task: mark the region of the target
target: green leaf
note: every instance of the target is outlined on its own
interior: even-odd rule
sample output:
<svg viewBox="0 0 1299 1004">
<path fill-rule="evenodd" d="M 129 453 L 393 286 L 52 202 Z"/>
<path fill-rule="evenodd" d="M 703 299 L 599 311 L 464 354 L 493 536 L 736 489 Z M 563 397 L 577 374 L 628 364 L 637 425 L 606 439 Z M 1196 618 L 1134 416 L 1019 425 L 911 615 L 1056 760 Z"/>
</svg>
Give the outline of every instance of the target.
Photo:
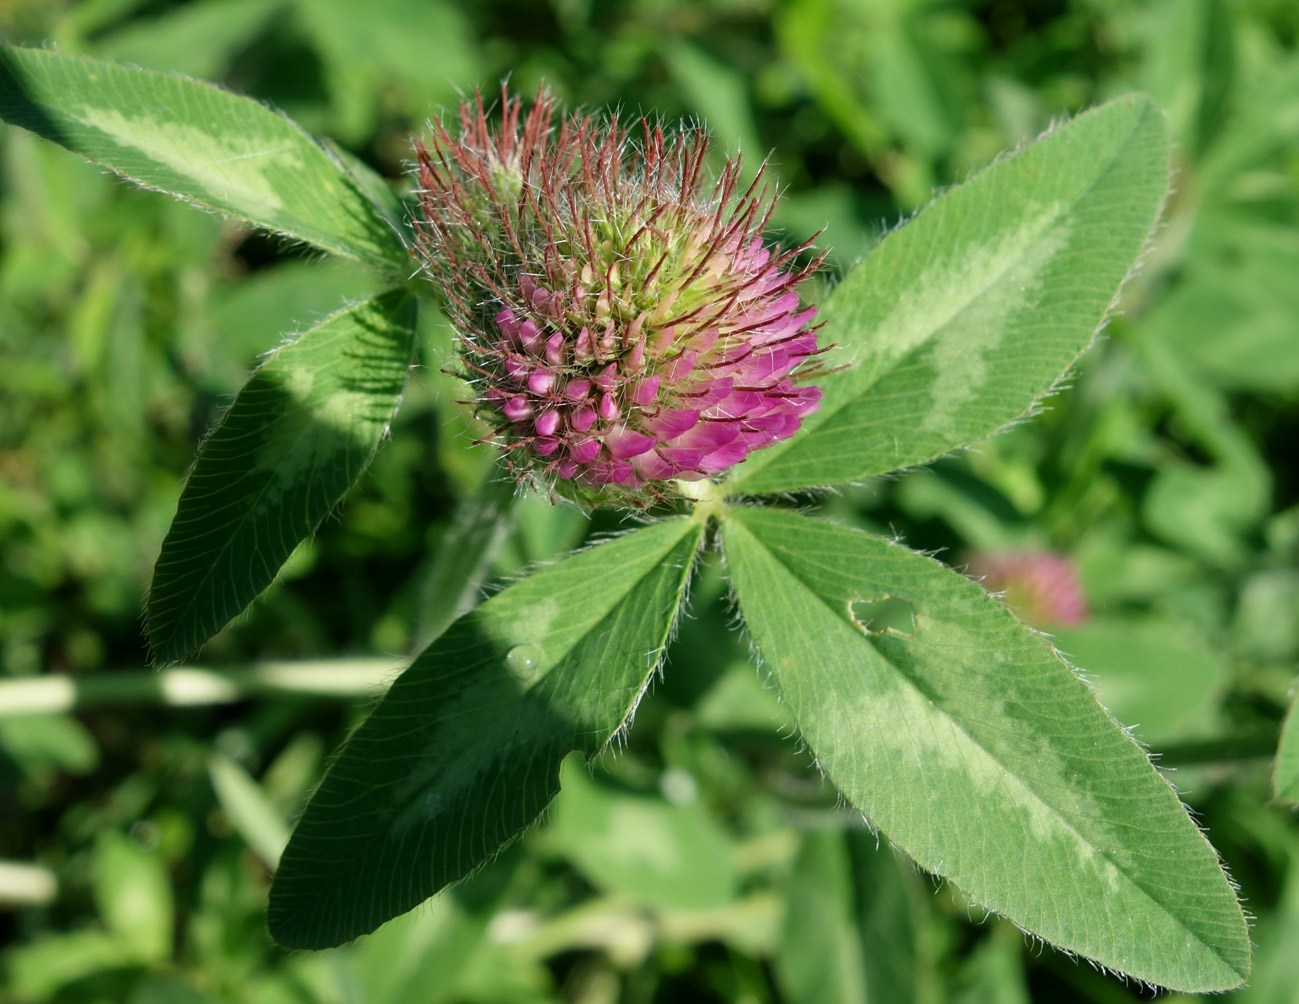
<svg viewBox="0 0 1299 1004">
<path fill-rule="evenodd" d="M 227 214 L 331 252 L 391 271 L 407 271 L 411 262 L 401 238 L 341 164 L 289 118 L 253 100 L 196 80 L 56 52 L 7 47 L 0 49 L 0 118 L 36 133 L 149 188 L 164 191 L 202 207 Z"/>
<path fill-rule="evenodd" d="M 1299 568 L 1291 567 L 1262 568 L 1251 573 L 1240 582 L 1237 605 L 1232 621 L 1233 655 L 1247 659 L 1293 665 L 1299 657 Z M 1292 510 L 1273 519 L 1274 526 L 1289 518 L 1299 517 L 1299 510 Z M 1271 536 L 1272 527 L 1266 527 L 1263 534 Z"/>
<path fill-rule="evenodd" d="M 1201 155 L 1222 125 L 1234 82 L 1236 45 L 1234 21 L 1222 0 L 1156 0 L 1143 12 L 1145 51 L 1140 74 L 1143 84 L 1168 112 L 1174 138 L 1193 156 Z"/>
<path fill-rule="evenodd" d="M 140 962 L 159 962 L 172 956 L 174 913 L 172 885 L 161 855 L 156 851 L 143 850 L 117 829 L 107 829 L 100 833 L 95 845 L 94 874 L 94 896 L 105 926 L 115 935 L 126 955 Z"/>
<path fill-rule="evenodd" d="M 875 838 L 860 830 L 819 830 L 806 833 L 789 878 L 784 922 L 774 966 L 786 998 L 793 1004 L 870 1004 L 877 1001 L 904 1004 L 916 1000 L 916 961 L 915 928 L 906 881 L 889 849 L 877 846 Z"/>
<path fill-rule="evenodd" d="M 1274 776 L 1274 792 L 1277 799 L 1299 805 L 1299 723 L 1299 694 L 1297 694 L 1287 715 L 1276 757 Z"/>
<path fill-rule="evenodd" d="M 497 953 L 509 950 L 505 945 L 493 944 L 485 932 L 499 903 L 494 896 L 482 904 L 467 905 L 450 895 L 438 898 L 388 924 L 361 942 L 310 958 L 327 961 L 334 975 L 334 985 L 352 987 L 352 1000 L 369 1004 L 445 1004 L 466 999 L 460 989 L 466 970 L 482 964 L 484 955 L 495 949 Z M 500 955 L 491 955 L 490 963 L 500 964 Z"/>
<path fill-rule="evenodd" d="M 1273 474 L 1251 437 L 1239 421 L 1228 399 L 1195 375 L 1180 354 L 1157 339 L 1138 333 L 1132 340 L 1149 380 L 1168 398 L 1181 428 L 1198 442 L 1216 463 L 1210 466 L 1173 458 L 1161 464 L 1142 501 L 1142 519 L 1153 533 L 1213 563 L 1229 566 L 1239 563 L 1250 546 L 1248 538 L 1271 505 Z"/>
<path fill-rule="evenodd" d="M 104 59 L 169 70 L 199 78 L 219 78 L 226 73 L 233 59 L 246 49 L 272 18 L 282 13 L 283 0 L 192 0 L 154 17 L 132 19 L 111 34 L 95 41 L 95 55 Z"/>
<path fill-rule="evenodd" d="M 736 898 L 738 882 L 735 858 L 726 834 L 698 801 L 678 805 L 663 798 L 620 791 L 589 776 L 587 769 L 575 755 L 565 761 L 561 776 L 562 791 L 554 803 L 549 837 L 593 885 L 609 893 L 632 897 L 636 902 L 665 909 L 700 910 L 724 907 Z"/>
<path fill-rule="evenodd" d="M 839 285 L 821 309 L 822 343 L 839 346 L 829 365 L 845 367 L 817 381 L 825 392 L 822 410 L 806 418 L 802 434 L 756 454 L 736 472 L 734 492 L 761 493 L 848 482 L 923 463 L 989 435 L 1029 413 L 1090 344 L 1151 232 L 1167 189 L 1169 157 L 1167 129 L 1161 113 L 1143 96 L 1126 96 L 1076 118 L 937 199 L 909 223 L 887 236 Z"/>
<path fill-rule="evenodd" d="M 441 544 L 423 576 L 419 588 L 419 598 L 414 647 L 421 650 L 439 635 L 459 616 L 473 607 L 488 563 L 511 527 L 511 511 L 517 492 L 517 485 L 493 466 L 483 484 L 459 503 Z"/>
<path fill-rule="evenodd" d="M 288 828 L 284 818 L 255 779 L 240 764 L 220 753 L 213 755 L 208 763 L 208 771 L 218 802 L 235 830 L 268 867 L 274 868 L 288 839 Z"/>
<path fill-rule="evenodd" d="M 127 1004 L 215 1004 L 215 999 L 192 986 L 179 976 L 168 974 L 151 974 L 135 986 Z"/>
<path fill-rule="evenodd" d="M 1193 993 L 1240 986 L 1249 970 L 1250 947 L 1245 920 L 1213 850 L 1141 750 L 1106 713 L 1044 638 L 1026 627 L 974 582 L 895 543 L 786 512 L 746 508 L 730 510 L 723 527 L 726 555 L 744 620 L 797 726 L 822 770 L 850 802 L 923 867 L 950 879 L 977 902 L 1040 938 L 1140 980 Z M 914 630 L 870 632 L 853 616 L 853 605 L 890 597 L 914 607 Z"/>
<path fill-rule="evenodd" d="M 347 141 L 359 144 L 367 141 L 394 115 L 408 122 L 428 113 L 430 109 L 456 103 L 460 83 L 481 80 L 492 74 L 480 63 L 481 47 L 467 9 L 458 4 L 432 3 L 427 0 L 373 0 L 362 5 L 350 0 L 294 0 L 294 21 L 310 41 L 313 54 L 320 60 L 320 78 L 329 95 L 331 129 Z"/>
<path fill-rule="evenodd" d="M 1032 1004 L 1026 981 L 1025 948 L 1023 935 L 1008 924 L 996 924 L 990 936 L 983 940 L 964 958 L 954 980 L 952 990 L 948 999 L 949 1004 Z M 1087 992 L 1077 988 L 1081 994 Z"/>
<path fill-rule="evenodd" d="M 140 963 L 139 959 L 130 954 L 130 946 L 127 941 L 95 926 L 56 934 L 46 934 L 26 944 L 15 946 L 5 954 L 5 989 L 18 1001 L 56 1001 L 58 991 L 64 987 L 84 980 L 88 982 L 104 970 L 120 970 Z"/>
<path fill-rule="evenodd" d="M 294 261 L 247 273 L 236 280 L 215 286 L 205 304 L 197 334 L 185 342 L 182 348 L 209 387 L 233 394 L 247 379 L 250 366 L 267 349 L 268 333 L 300 330 L 354 301 L 376 294 L 389 287 L 377 284 L 375 277 L 342 260 Z"/>
<path fill-rule="evenodd" d="M 1299 287 L 1289 279 L 1299 272 L 1299 234 L 1287 226 L 1276 240 L 1266 227 L 1241 227 L 1239 238 L 1218 256 L 1204 254 L 1185 271 L 1181 284 L 1141 320 L 1146 337 L 1162 341 L 1170 351 L 1188 359 L 1217 386 L 1227 390 L 1284 393 L 1299 386 L 1299 339 L 1294 338 L 1294 319 L 1299 313 Z M 1196 226 L 1206 229 L 1219 225 L 1208 212 L 1200 214 Z"/>
<path fill-rule="evenodd" d="M 1157 748 L 1168 742 L 1204 736 L 1212 730 L 1217 706 L 1230 674 L 1212 645 L 1193 628 L 1182 622 L 1146 615 L 1141 618 L 1098 617 L 1078 627 L 1055 630 L 1054 642 L 1072 663 L 1086 668 L 1101 703 L 1123 721 L 1130 723 L 1137 738 Z"/>
<path fill-rule="evenodd" d="M 364 934 L 467 874 L 529 825 L 556 795 L 560 762 L 572 749 L 593 757 L 627 724 L 656 667 L 678 609 L 702 531 L 702 521 L 681 519 L 661 522 L 578 553 L 511 586 L 457 621 L 400 676 L 378 708 L 353 736 L 325 778 L 293 834 L 271 891 L 269 922 L 273 937 L 288 948 L 324 948 Z"/>
<path fill-rule="evenodd" d="M 750 177 L 762 162 L 762 153 L 766 148 L 760 138 L 751 103 L 751 82 L 731 67 L 715 59 L 705 50 L 680 38 L 663 38 L 659 50 L 660 56 L 681 93 L 690 103 L 694 110 L 708 125 L 720 148 L 731 155 L 738 151 L 744 156 L 747 173 Z"/>
<path fill-rule="evenodd" d="M 332 140 L 326 139 L 323 143 L 324 148 L 340 162 L 358 188 L 381 214 L 395 233 L 402 234 L 410 215 L 410 209 L 385 178 L 363 161 Z M 403 260 L 406 271 L 410 269 L 411 259 L 407 256 Z"/>
<path fill-rule="evenodd" d="M 94 734 L 74 716 L 59 714 L 20 714 L 13 717 L 0 717 L 0 753 L 11 760 L 22 772 L 35 778 L 56 771 L 77 776 L 89 774 L 100 764 L 100 751 Z"/>
<path fill-rule="evenodd" d="M 416 313 L 414 301 L 402 290 L 394 290 L 338 311 L 271 355 L 249 380 L 222 421 L 203 446 L 181 496 L 177 512 L 156 564 L 147 613 L 148 634 L 155 658 L 164 663 L 177 660 L 203 643 L 265 590 L 296 545 L 311 534 L 362 473 L 380 445 L 399 400 L 413 352 Z"/>
</svg>

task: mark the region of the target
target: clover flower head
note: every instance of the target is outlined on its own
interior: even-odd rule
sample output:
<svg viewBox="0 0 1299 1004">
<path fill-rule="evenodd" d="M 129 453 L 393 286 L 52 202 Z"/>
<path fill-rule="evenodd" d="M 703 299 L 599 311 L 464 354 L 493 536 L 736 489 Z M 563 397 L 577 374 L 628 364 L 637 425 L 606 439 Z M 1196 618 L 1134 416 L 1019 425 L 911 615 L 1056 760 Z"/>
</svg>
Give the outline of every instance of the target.
<svg viewBox="0 0 1299 1004">
<path fill-rule="evenodd" d="M 970 556 L 969 569 L 991 591 L 1004 592 L 1007 604 L 1029 623 L 1042 626 L 1073 626 L 1087 620 L 1087 605 L 1076 568 L 1068 558 L 1054 552 L 1039 550 L 1011 551 L 976 552 Z"/>
<path fill-rule="evenodd" d="M 686 127 L 668 136 L 660 125 L 645 121 L 635 143 L 616 115 L 604 121 L 574 113 L 555 124 L 555 99 L 544 87 L 525 116 L 519 99 L 502 90 L 499 125 L 490 125 L 481 96 L 461 104 L 458 136 L 433 121 L 430 142 L 417 144 L 420 214 L 415 226 L 420 260 L 443 292 L 458 339 L 461 372 L 475 389 L 477 407 L 517 475 L 580 488 L 584 495 L 636 505 L 675 494 L 670 483 L 718 476 L 756 450 L 789 437 L 821 402 L 820 389 L 806 384 L 817 349 L 813 310 L 801 305 L 796 287 L 820 262 L 793 265 L 808 245 L 777 253 L 762 244 L 776 195 L 759 177 L 746 187 L 736 158 L 710 183 L 705 175 L 706 133 Z"/>
</svg>

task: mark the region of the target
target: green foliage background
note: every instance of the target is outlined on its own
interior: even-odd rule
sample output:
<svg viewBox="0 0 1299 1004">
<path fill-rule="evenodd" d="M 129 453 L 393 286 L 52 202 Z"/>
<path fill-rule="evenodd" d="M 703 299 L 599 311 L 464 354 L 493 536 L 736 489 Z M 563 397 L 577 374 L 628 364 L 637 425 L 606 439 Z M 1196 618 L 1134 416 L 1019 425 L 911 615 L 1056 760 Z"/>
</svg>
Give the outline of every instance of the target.
<svg viewBox="0 0 1299 1004">
<path fill-rule="evenodd" d="M 0 1000 L 93 1002 L 776 1001 L 1123 1001 L 1144 996 L 970 912 L 859 828 L 785 733 L 781 709 L 754 674 L 717 579 L 701 578 L 664 679 L 640 709 L 626 749 L 594 777 L 569 769 L 549 821 L 464 885 L 353 946 L 296 956 L 272 947 L 263 921 L 269 870 L 327 754 L 369 705 L 368 691 L 484 587 L 579 544 L 588 529 L 571 510 L 528 499 L 502 521 L 474 495 L 489 465 L 441 372 L 449 333 L 429 320 L 402 410 L 371 472 L 260 603 L 203 651 L 208 676 L 149 676 L 140 628 L 141 597 L 195 447 L 263 350 L 373 288 L 363 274 L 121 182 L 20 130 L 0 126 L 0 940 Z M 423 119 L 477 85 L 492 92 L 504 75 L 524 94 L 546 79 L 567 104 L 706 119 L 723 151 L 766 154 L 785 192 L 775 236 L 798 242 L 821 228 L 839 269 L 927 198 L 1066 113 L 1137 87 L 1170 111 L 1179 166 L 1166 223 L 1103 341 L 1042 418 L 922 472 L 838 494 L 826 507 L 839 522 L 889 532 L 958 566 L 972 550 L 1049 546 L 1079 563 L 1093 617 L 1057 635 L 1117 716 L 1162 755 L 1256 914 L 1257 972 L 1239 1000 L 1289 1002 L 1299 973 L 1299 835 L 1291 808 L 1273 801 L 1272 756 L 1299 660 L 1299 483 L 1291 456 L 1299 419 L 1299 11 L 1287 0 L 980 2 L 905 0 L 435 2 L 431 0 L 203 0 L 193 2 L 3 0 L 0 36 L 218 80 L 274 105 L 395 179 Z M 38 716 L 18 685 L 34 676 L 70 687 Z M 1294 797 L 1299 756 L 1287 756 L 1276 787 Z"/>
</svg>

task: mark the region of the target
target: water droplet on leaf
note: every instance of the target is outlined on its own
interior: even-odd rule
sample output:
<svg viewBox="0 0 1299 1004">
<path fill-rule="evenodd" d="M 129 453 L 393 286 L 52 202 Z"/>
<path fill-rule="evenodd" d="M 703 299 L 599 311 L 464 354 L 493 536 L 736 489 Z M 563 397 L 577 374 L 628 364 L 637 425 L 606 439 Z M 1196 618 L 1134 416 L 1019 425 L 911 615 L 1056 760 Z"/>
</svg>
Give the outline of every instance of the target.
<svg viewBox="0 0 1299 1004">
<path fill-rule="evenodd" d="M 544 653 L 540 646 L 533 644 L 524 644 L 512 648 L 505 657 L 506 670 L 515 678 L 524 683 L 531 683 L 540 677 Z"/>
</svg>

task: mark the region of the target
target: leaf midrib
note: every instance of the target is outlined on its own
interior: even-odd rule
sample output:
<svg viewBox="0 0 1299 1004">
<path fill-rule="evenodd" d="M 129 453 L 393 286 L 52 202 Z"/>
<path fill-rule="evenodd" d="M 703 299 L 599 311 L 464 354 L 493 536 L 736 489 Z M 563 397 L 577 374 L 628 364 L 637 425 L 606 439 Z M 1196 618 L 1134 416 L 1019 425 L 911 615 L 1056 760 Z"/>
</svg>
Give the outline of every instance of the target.
<svg viewBox="0 0 1299 1004">
<path fill-rule="evenodd" d="M 623 592 L 622 597 L 597 619 L 591 622 L 589 628 L 578 635 L 557 659 L 555 665 L 547 672 L 553 672 L 573 650 L 615 614 L 627 596 L 661 568 L 664 558 L 688 536 L 691 528 L 687 527 L 684 532 L 665 547 L 656 561 Z M 342 864 L 335 867 L 327 881 L 314 883 L 313 888 L 322 892 L 337 885 L 340 877 L 351 866 L 361 859 L 390 827 L 391 821 L 403 813 L 429 789 L 427 784 L 414 789 L 410 797 L 400 803 L 396 810 L 389 814 L 383 826 L 376 828 L 363 845 Z M 662 638 L 655 650 L 659 657 L 646 669 L 645 680 L 650 680 L 667 646 L 668 637 L 680 611 L 682 592 L 694 565 L 695 555 L 693 552 L 681 570 L 680 584 L 676 592 L 677 601 L 662 633 Z M 305 899 L 287 915 L 295 919 L 309 905 Z M 643 685 L 631 703 L 633 710 L 644 693 Z M 618 726 L 625 724 L 628 715 L 624 715 Z M 531 689 L 524 695 L 526 699 L 532 699 Z M 281 928 L 288 922 L 281 922 Z"/>
<path fill-rule="evenodd" d="M 1080 834 L 1056 807 L 1047 802 L 1014 771 L 1003 765 L 1002 760 L 962 726 L 959 719 L 949 713 L 944 706 L 930 699 L 911 677 L 882 652 L 874 650 L 893 670 L 896 676 L 910 689 L 922 698 L 929 700 L 951 727 L 964 735 L 1007 775 L 1014 780 L 1018 788 L 1043 807 L 1081 844 L 1109 862 L 1124 879 L 1162 913 L 1174 921 L 1177 927 L 1204 947 L 1213 957 L 1218 958 L 1229 971 L 1244 979 L 1247 973 L 1242 973 L 1214 947 L 1205 942 L 1199 934 L 1186 927 L 1182 921 L 1147 890 L 1143 884 L 1102 848 L 1096 847 Z M 837 620 L 844 620 L 840 612 L 811 587 L 794 569 L 779 557 L 778 551 L 785 548 L 774 548 L 741 522 L 743 528 L 796 582 Z M 907 550 L 912 554 L 929 561 L 941 568 L 946 568 L 928 556 Z M 903 546 L 882 538 L 876 538 L 891 546 Z M 777 687 L 781 686 L 777 673 Z M 862 643 L 869 644 L 863 636 Z M 1115 722 L 1116 730 L 1122 728 Z"/>
<path fill-rule="evenodd" d="M 398 259 L 387 257 L 372 239 L 366 239 L 368 246 L 362 249 L 350 240 L 339 240 L 297 215 L 275 212 L 276 218 L 294 224 L 294 228 L 272 225 L 224 202 L 198 196 L 190 192 L 176 192 L 142 180 L 97 157 L 75 149 L 78 155 L 145 189 L 170 195 L 207 210 L 235 216 L 265 230 L 287 237 L 306 241 L 328 252 L 359 263 L 392 268 Z M 23 99 L 49 113 L 60 114 L 84 129 L 95 133 L 122 151 L 138 151 L 160 170 L 176 173 L 176 169 L 156 155 L 157 147 L 121 135 L 105 129 L 91 118 L 65 107 L 52 106 L 22 94 Z M 155 70 L 130 68 L 122 64 L 77 54 L 45 52 L 21 46 L 6 46 L 21 53 L 40 51 L 45 55 L 97 68 L 141 74 L 152 80 L 163 80 L 172 85 L 186 79 Z M 286 125 L 312 151 L 329 159 L 328 153 L 300 124 L 277 110 L 204 81 L 194 81 L 228 97 L 248 100 Z M 373 207 L 373 200 L 364 192 L 341 164 L 340 177 L 364 203 Z M 242 185 L 230 185 L 252 202 L 262 202 L 255 192 Z M 30 72 L 40 72 L 51 83 L 51 74 L 46 67 L 33 67 Z M 374 206 L 381 224 L 391 230 L 391 222 Z M 398 244 L 405 250 L 400 235 L 394 231 Z"/>
<path fill-rule="evenodd" d="M 1127 133 L 1116 147 L 1114 154 L 1101 163 L 1087 186 L 1064 207 L 1047 216 L 1040 234 L 1007 262 L 990 280 L 952 312 L 944 323 L 934 327 L 908 351 L 903 353 L 875 372 L 870 381 L 836 406 L 823 412 L 817 423 L 806 430 L 810 435 L 827 425 L 845 409 L 854 406 L 885 378 L 906 362 L 931 345 L 935 334 L 967 310 L 982 297 L 1031 251 L 1046 239 L 1060 219 L 1068 215 L 1094 192 L 1096 187 L 1118 162 L 1146 117 L 1145 113 L 1135 118 Z M 782 448 L 770 455 L 767 461 L 736 481 L 731 493 L 743 492 L 745 480 L 757 477 L 770 466 L 778 462 L 792 450 L 794 440 L 789 440 Z M 1088 346 L 1112 308 L 1116 295 L 1102 313 L 1099 324 L 1094 328 L 1086 346 L 1076 355 L 1064 372 L 1052 384 L 1052 388 L 1061 381 Z M 1020 418 L 1030 413 L 1052 391 L 1050 387 L 1035 397 L 1020 413 Z M 918 466 L 928 463 L 961 445 L 955 443 L 949 449 L 908 466 Z M 885 475 L 891 471 L 881 471 L 874 474 L 863 472 L 848 479 Z M 871 253 L 880 254 L 885 246 L 882 241 Z M 992 170 L 999 162 L 995 162 L 984 170 Z M 860 365 L 860 360 L 849 365 Z M 977 180 L 977 173 L 970 181 Z"/>
</svg>

